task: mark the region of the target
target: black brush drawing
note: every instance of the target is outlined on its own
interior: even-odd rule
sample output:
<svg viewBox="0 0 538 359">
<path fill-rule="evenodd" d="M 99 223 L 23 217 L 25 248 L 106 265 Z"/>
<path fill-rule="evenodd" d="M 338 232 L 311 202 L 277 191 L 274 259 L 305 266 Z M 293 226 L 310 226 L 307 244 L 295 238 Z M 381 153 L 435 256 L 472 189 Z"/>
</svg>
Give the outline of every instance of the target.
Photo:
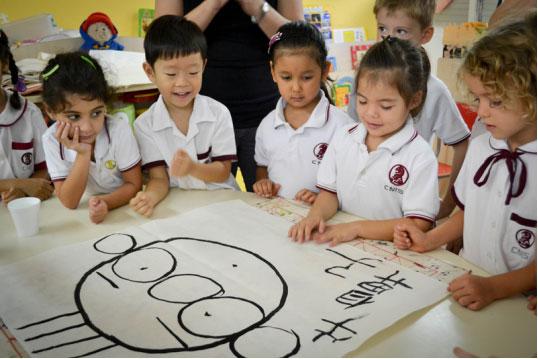
<svg viewBox="0 0 538 359">
<path fill-rule="evenodd" d="M 81 278 L 74 289 L 74 303 L 77 310 L 37 321 L 17 328 L 19 335 L 27 333 L 24 342 L 33 349 L 30 354 L 42 356 L 55 355 L 80 357 L 94 355 L 118 346 L 141 353 L 154 354 L 198 351 L 228 344 L 231 355 L 238 357 L 263 355 L 263 348 L 271 349 L 265 356 L 291 357 L 300 351 L 300 338 L 294 331 L 271 326 L 269 322 L 284 306 L 288 293 L 288 286 L 276 267 L 257 253 L 231 245 L 209 240 L 179 237 L 153 242 L 137 247 L 136 238 L 127 234 L 111 234 L 94 243 L 94 250 L 114 256 L 89 269 Z"/>
</svg>

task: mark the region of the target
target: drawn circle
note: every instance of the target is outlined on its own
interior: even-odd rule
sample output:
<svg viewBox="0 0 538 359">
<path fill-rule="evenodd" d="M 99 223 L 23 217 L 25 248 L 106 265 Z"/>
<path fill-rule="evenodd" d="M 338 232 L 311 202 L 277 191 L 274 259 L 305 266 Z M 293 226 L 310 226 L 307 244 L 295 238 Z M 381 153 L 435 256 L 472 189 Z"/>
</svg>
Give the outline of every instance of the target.
<svg viewBox="0 0 538 359">
<path fill-rule="evenodd" d="M 392 184 L 396 186 L 400 186 L 404 185 L 407 181 L 409 177 L 409 173 L 406 167 L 400 164 L 396 164 L 390 169 L 389 174 L 389 179 Z"/>
<path fill-rule="evenodd" d="M 174 256 L 167 251 L 161 248 L 148 248 L 131 252 L 119 258 L 112 266 L 112 271 L 119 277 L 125 280 L 141 283 L 151 282 L 156 281 L 165 277 L 175 270 L 177 261 Z"/>
<path fill-rule="evenodd" d="M 178 321 L 181 327 L 187 332 L 193 335 L 206 338 L 222 338 L 236 334 L 258 323 L 263 320 L 265 316 L 262 307 L 256 303 L 242 298 L 232 297 L 218 297 L 216 298 L 207 298 L 192 303 L 181 309 L 178 315 Z M 236 313 L 241 313 L 240 317 Z"/>
<path fill-rule="evenodd" d="M 122 254 L 127 252 L 132 249 L 136 246 L 136 242 L 133 236 L 126 234 L 119 233 L 115 233 L 104 237 L 99 240 L 95 242 L 93 246 L 96 251 L 107 254 Z"/>
<path fill-rule="evenodd" d="M 188 304 L 198 300 L 213 297 L 224 293 L 224 290 L 220 284 L 213 280 L 203 276 L 192 274 L 186 274 L 182 275 L 175 275 L 167 278 L 155 284 L 149 288 L 148 293 L 150 296 L 156 299 L 171 303 Z"/>
<path fill-rule="evenodd" d="M 30 165 L 32 162 L 32 157 L 33 157 L 31 152 L 25 152 L 21 157 L 21 162 L 26 165 Z"/>
<path fill-rule="evenodd" d="M 529 248 L 534 244 L 536 239 L 534 233 L 531 231 L 527 229 L 521 229 L 517 231 L 516 235 L 516 239 L 520 247 L 524 249 L 528 249 Z"/>
<path fill-rule="evenodd" d="M 298 336 L 293 330 L 289 331 L 281 328 L 266 326 L 260 326 L 249 331 L 238 337 L 230 343 L 230 349 L 236 357 L 263 357 L 284 358 L 291 357 L 299 351 L 300 347 L 300 340 Z M 267 343 L 267 338 L 271 338 L 271 342 L 266 345 L 253 345 L 253 343 Z"/>
</svg>

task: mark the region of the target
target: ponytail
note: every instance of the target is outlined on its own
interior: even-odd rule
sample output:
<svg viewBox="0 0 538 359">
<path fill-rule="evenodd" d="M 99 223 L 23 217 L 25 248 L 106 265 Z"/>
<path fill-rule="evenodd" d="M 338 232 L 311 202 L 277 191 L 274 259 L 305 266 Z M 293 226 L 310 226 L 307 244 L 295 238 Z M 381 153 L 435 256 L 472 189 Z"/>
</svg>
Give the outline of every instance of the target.
<svg viewBox="0 0 538 359">
<path fill-rule="evenodd" d="M 21 85 L 19 77 L 19 70 L 16 64 L 12 54 L 10 50 L 7 35 L 0 29 L 0 60 L 3 64 L 7 62 L 11 77 L 11 82 L 13 85 L 13 94 L 10 98 L 10 105 L 15 109 L 21 109 L 21 98 L 18 92 L 21 88 Z"/>
</svg>

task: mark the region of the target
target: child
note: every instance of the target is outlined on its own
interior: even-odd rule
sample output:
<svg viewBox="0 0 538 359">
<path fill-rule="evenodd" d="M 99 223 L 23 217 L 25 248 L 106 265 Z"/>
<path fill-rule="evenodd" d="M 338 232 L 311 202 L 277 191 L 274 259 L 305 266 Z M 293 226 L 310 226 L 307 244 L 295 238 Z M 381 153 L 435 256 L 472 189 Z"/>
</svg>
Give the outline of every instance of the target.
<svg viewBox="0 0 538 359">
<path fill-rule="evenodd" d="M 290 199 L 294 198 L 312 204 L 316 197 L 316 177 L 319 164 L 336 129 L 353 122 L 344 112 L 331 105 L 325 93 L 319 88 L 325 89 L 329 67 L 326 61 L 327 51 L 322 35 L 314 26 L 304 22 L 290 22 L 280 27 L 277 33 L 270 39 L 269 52 L 272 76 L 279 89 L 281 96 L 276 108 L 264 118 L 257 130 L 256 136 L 255 159 L 257 166 L 257 181 L 253 187 L 255 193 L 264 197 L 271 197 L 277 195 Z"/>
<path fill-rule="evenodd" d="M 139 192 L 131 202 L 132 209 L 143 215 L 150 216 L 154 208 L 167 194 L 170 187 L 179 187 L 185 189 L 217 189 L 221 188 L 238 189 L 235 180 L 231 174 L 231 163 L 236 160 L 236 149 L 231 115 L 224 105 L 208 97 L 199 94 L 207 53 L 207 45 L 203 33 L 195 24 L 184 18 L 167 14 L 154 20 L 147 31 L 144 41 L 146 61 L 143 66 L 148 77 L 157 87 L 160 93 L 159 100 L 135 121 L 135 133 L 141 148 L 143 168 L 149 170 L 149 181 L 144 192 Z"/>
<path fill-rule="evenodd" d="M 0 29 L 0 79 L 7 68 L 11 76 L 11 81 L 14 86 L 13 92 L 8 92 L 0 88 L 0 190 L 2 201 L 6 204 L 10 201 L 19 197 L 32 196 L 37 197 L 43 200 L 47 199 L 52 195 L 53 187 L 49 180 L 46 167 L 45 156 L 43 151 L 41 137 L 46 130 L 46 125 L 41 112 L 34 104 L 21 97 L 17 92 L 21 85 L 16 64 L 10 51 L 6 34 Z"/>
<path fill-rule="evenodd" d="M 429 251 L 463 235 L 464 247 L 461 253 L 464 258 L 491 273 L 491 278 L 467 274 L 453 280 L 447 288 L 460 304 L 472 310 L 481 309 L 493 301 L 535 288 L 536 282 L 536 84 L 536 13 L 530 22 L 521 21 L 496 29 L 478 41 L 469 52 L 460 71 L 478 107 L 478 114 L 489 132 L 478 137 L 471 142 L 470 149 L 452 192 L 461 210 L 457 212 L 440 226 L 426 233 L 410 224 L 403 224 L 395 228 L 394 240 L 396 247 L 421 252 Z"/>
<path fill-rule="evenodd" d="M 425 102 L 419 113 L 413 116 L 415 129 L 426 141 L 430 141 L 434 133 L 445 144 L 452 147 L 454 151 L 452 166 L 452 171 L 449 181 L 449 188 L 453 184 L 458 174 L 464 159 L 468 144 L 470 133 L 447 87 L 434 75 L 430 74 L 427 83 L 427 92 Z M 434 30 L 432 24 L 436 4 L 436 0 L 376 0 L 374 10 L 378 27 L 378 39 L 388 36 L 397 37 L 409 41 L 418 47 L 427 43 L 431 40 Z M 449 215 L 456 206 L 448 190 L 442 200 L 438 218 L 443 218 Z M 357 119 L 355 108 L 355 94 L 351 93 L 348 112 L 352 117 Z"/>
<path fill-rule="evenodd" d="M 348 126 L 335 134 L 328 148 L 318 173 L 317 182 L 321 191 L 307 217 L 290 229 L 289 236 L 294 240 L 301 242 L 310 240 L 314 231 L 313 238 L 319 242 L 329 242 L 333 245 L 360 237 L 371 239 L 392 240 L 394 224 L 403 221 L 410 221 L 425 230 L 431 226 L 439 207 L 437 173 L 437 162 L 430 145 L 414 131 L 410 111 L 421 105 L 423 84 L 428 74 L 424 72 L 421 52 L 408 42 L 400 39 L 388 37 L 370 48 L 363 58 L 356 76 L 357 110 L 362 120 L 361 124 Z M 332 217 L 339 208 L 367 220 L 337 225 L 326 225 L 325 221 Z"/>
<path fill-rule="evenodd" d="M 43 141 L 47 164 L 55 187 L 56 194 L 65 207 L 72 209 L 77 207 L 86 188 L 93 194 L 103 193 L 89 198 L 89 217 L 92 222 L 99 223 L 104 220 L 109 210 L 125 205 L 142 187 L 142 176 L 140 166 L 140 153 L 126 117 L 114 117 L 106 115 L 106 104 L 109 99 L 109 90 L 101 67 L 93 58 L 81 52 L 73 52 L 58 55 L 48 63 L 42 73 L 43 87 L 43 102 L 50 118 L 56 121 L 43 136 Z"/>
</svg>

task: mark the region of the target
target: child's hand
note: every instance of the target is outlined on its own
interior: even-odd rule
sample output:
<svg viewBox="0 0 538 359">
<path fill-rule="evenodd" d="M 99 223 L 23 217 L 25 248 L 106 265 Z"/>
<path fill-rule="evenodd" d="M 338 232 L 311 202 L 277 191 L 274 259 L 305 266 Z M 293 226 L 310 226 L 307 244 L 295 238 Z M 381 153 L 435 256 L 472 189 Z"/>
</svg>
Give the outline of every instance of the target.
<svg viewBox="0 0 538 359">
<path fill-rule="evenodd" d="M 430 251 L 434 249 L 431 241 L 427 239 L 427 235 L 419 228 L 413 223 L 408 221 L 407 221 L 395 225 L 394 230 L 394 237 L 393 235 L 394 246 L 399 249 L 406 250 L 411 250 L 420 253 Z"/>
<path fill-rule="evenodd" d="M 314 203 L 317 197 L 317 193 L 311 191 L 307 189 L 301 189 L 295 196 L 295 200 L 298 200 L 311 205 Z"/>
<path fill-rule="evenodd" d="M 469 274 L 465 274 L 449 282 L 448 291 L 452 293 L 453 298 L 461 305 L 471 310 L 480 310 L 495 300 L 494 290 L 488 278 L 478 276 Z"/>
<path fill-rule="evenodd" d="M 170 172 L 173 177 L 181 177 L 189 175 L 192 170 L 194 163 L 187 152 L 183 149 L 179 149 L 175 154 L 172 160 L 171 169 L 170 167 Z"/>
<path fill-rule="evenodd" d="M 96 196 L 92 196 L 89 200 L 89 213 L 90 219 L 93 223 L 98 224 L 104 220 L 108 212 L 108 207 L 105 201 Z"/>
<path fill-rule="evenodd" d="M 67 122 L 58 121 L 57 129 L 55 135 L 56 139 L 67 148 L 76 151 L 79 155 L 87 154 L 91 153 L 91 145 L 86 143 L 79 143 L 80 128 Z M 72 127 L 74 128 L 73 133 L 73 138 L 70 137 L 70 132 Z"/>
<path fill-rule="evenodd" d="M 536 315 L 537 303 L 537 297 L 533 295 L 532 295 L 528 297 L 528 299 L 529 303 L 527 307 L 528 309 L 534 312 L 534 315 Z"/>
<path fill-rule="evenodd" d="M 314 234 L 313 239 L 318 243 L 325 243 L 330 242 L 331 247 L 343 242 L 347 242 L 352 240 L 358 238 L 358 226 L 361 224 L 353 223 L 341 223 L 343 224 L 330 225 L 326 225 L 324 229 L 320 229 L 319 232 Z"/>
<path fill-rule="evenodd" d="M 281 187 L 281 185 L 277 183 L 275 183 L 270 180 L 266 178 L 267 179 L 262 179 L 254 183 L 253 188 L 254 193 L 259 196 L 267 198 L 271 198 L 277 195 Z"/>
<path fill-rule="evenodd" d="M 54 190 L 54 187 L 50 181 L 46 179 L 40 178 L 29 178 L 23 180 L 22 183 L 21 189 L 27 196 L 36 197 L 41 200 L 45 200 L 51 197 Z"/>
<path fill-rule="evenodd" d="M 307 216 L 299 222 L 291 227 L 288 233 L 288 237 L 297 242 L 302 243 L 306 241 L 310 241 L 312 238 L 311 233 L 316 230 L 320 233 L 323 233 L 325 229 L 325 223 L 321 217 L 315 216 Z"/>
<path fill-rule="evenodd" d="M 11 201 L 15 199 L 24 197 L 27 195 L 20 189 L 11 187 L 10 189 L 1 193 L 1 197 L 4 204 L 5 205 L 6 205 Z"/>
<path fill-rule="evenodd" d="M 148 192 L 139 191 L 135 197 L 131 199 L 129 204 L 132 209 L 136 212 L 146 217 L 150 217 L 153 213 L 156 201 L 152 197 Z"/>
</svg>

